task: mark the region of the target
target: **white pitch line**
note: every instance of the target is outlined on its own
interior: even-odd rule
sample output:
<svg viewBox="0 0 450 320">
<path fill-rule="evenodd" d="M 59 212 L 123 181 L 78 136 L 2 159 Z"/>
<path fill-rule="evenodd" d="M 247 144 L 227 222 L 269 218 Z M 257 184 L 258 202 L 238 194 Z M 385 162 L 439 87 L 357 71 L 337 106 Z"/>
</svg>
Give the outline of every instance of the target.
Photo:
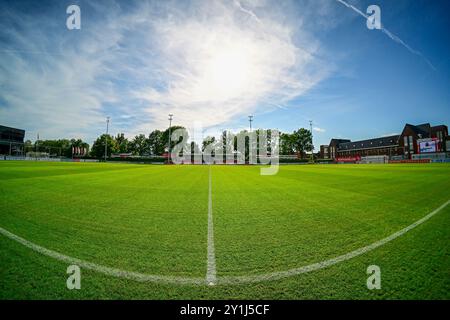
<svg viewBox="0 0 450 320">
<path fill-rule="evenodd" d="M 425 222 L 447 206 L 450 202 L 450 199 L 448 201 L 424 217 L 395 233 L 385 238 L 364 247 L 355 250 L 348 253 L 331 259 L 301 267 L 292 269 L 285 271 L 276 272 L 251 276 L 227 276 L 219 278 L 219 284 L 232 284 L 251 283 L 264 281 L 277 280 L 325 268 L 333 265 L 353 258 L 373 250 L 384 245 L 405 234 L 416 227 Z"/>
<path fill-rule="evenodd" d="M 209 166 L 209 180 L 208 203 L 208 223 L 207 246 L 207 264 L 206 283 L 209 285 L 213 285 L 217 282 L 216 273 L 215 250 L 214 243 L 214 229 L 213 224 L 212 201 L 212 194 L 211 171 L 211 166 Z"/>
<path fill-rule="evenodd" d="M 146 274 L 136 272 L 132 272 L 114 268 L 112 268 L 64 255 L 58 252 L 45 248 L 18 236 L 0 227 L 0 233 L 9 238 L 41 254 L 69 264 L 76 265 L 83 268 L 91 270 L 111 276 L 128 279 L 140 282 L 149 282 L 175 284 L 198 284 L 196 285 L 204 284 L 204 279 L 201 278 L 170 276 L 165 276 Z"/>
<path fill-rule="evenodd" d="M 421 219 L 393 234 L 381 240 L 343 255 L 327 260 L 305 266 L 284 271 L 248 276 L 228 276 L 217 278 L 215 271 L 215 262 L 213 236 L 211 239 L 212 249 L 212 265 L 210 265 L 209 228 L 208 229 L 208 267 L 207 280 L 214 280 L 208 283 L 228 285 L 277 280 L 325 268 L 350 259 L 371 251 L 388 243 L 403 235 L 431 218 L 447 206 L 450 202 L 449 200 Z M 205 284 L 205 278 L 152 275 L 133 272 L 108 267 L 71 257 L 43 247 L 33 243 L 10 232 L 5 229 L 0 227 L 0 233 L 8 238 L 17 242 L 41 254 L 69 264 L 77 265 L 83 268 L 119 278 L 123 278 L 140 282 L 146 282 L 163 283 L 181 285 L 201 285 Z M 212 209 L 210 218 L 212 222 Z M 211 224 L 211 233 L 212 231 L 212 223 Z M 208 278 L 208 275 L 213 277 Z"/>
</svg>

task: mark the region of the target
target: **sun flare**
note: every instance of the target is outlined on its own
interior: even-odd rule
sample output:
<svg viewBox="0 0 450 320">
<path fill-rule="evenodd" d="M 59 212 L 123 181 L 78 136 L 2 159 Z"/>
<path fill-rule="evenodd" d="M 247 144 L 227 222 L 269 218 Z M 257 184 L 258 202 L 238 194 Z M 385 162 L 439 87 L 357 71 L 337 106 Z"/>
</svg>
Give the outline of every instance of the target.
<svg viewBox="0 0 450 320">
<path fill-rule="evenodd" d="M 251 75 L 250 69 L 251 61 L 247 58 L 247 53 L 238 49 L 231 49 L 233 50 L 226 51 L 213 56 L 208 66 L 207 71 L 209 73 L 210 85 L 214 92 L 228 96 L 233 96 L 239 94 L 246 89 L 249 84 L 249 82 Z"/>
</svg>

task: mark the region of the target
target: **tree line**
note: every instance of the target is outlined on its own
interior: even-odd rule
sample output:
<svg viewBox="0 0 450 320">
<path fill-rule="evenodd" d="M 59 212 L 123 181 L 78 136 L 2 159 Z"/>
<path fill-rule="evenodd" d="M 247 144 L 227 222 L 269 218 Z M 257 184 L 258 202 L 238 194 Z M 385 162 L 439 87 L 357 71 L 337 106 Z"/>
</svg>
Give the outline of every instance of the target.
<svg viewBox="0 0 450 320">
<path fill-rule="evenodd" d="M 85 149 L 87 154 L 89 154 L 89 143 L 85 142 L 80 139 L 60 139 L 56 140 L 36 140 L 33 144 L 30 140 L 24 141 L 24 154 L 33 153 L 33 152 L 46 153 L 54 157 L 65 157 L 69 158 L 72 157 L 72 148 Z"/>
<path fill-rule="evenodd" d="M 134 156 L 161 156 L 168 151 L 169 134 L 169 128 L 163 131 L 159 130 L 154 130 L 149 135 L 141 134 L 137 135 L 129 140 L 122 132 L 115 136 L 103 134 L 96 138 L 91 149 L 88 143 L 78 139 L 38 140 L 33 144 L 29 140 L 25 142 L 25 152 L 31 151 L 46 152 L 51 156 L 72 157 L 72 147 L 86 148 L 87 152 L 86 156 L 100 159 L 104 157 L 105 149 L 105 140 L 107 144 L 107 157 L 118 153 L 131 154 Z M 290 133 L 280 133 L 279 137 L 280 141 L 279 147 L 280 147 L 279 153 L 283 155 L 298 155 L 303 158 L 305 153 L 313 150 L 311 131 L 301 128 Z M 240 135 L 246 135 L 249 131 L 243 130 L 234 134 L 224 131 L 219 139 L 223 139 L 224 145 L 230 144 L 234 150 L 237 150 L 237 140 Z M 218 142 L 218 138 L 212 136 L 208 136 L 203 139 L 201 146 L 197 146 L 196 142 L 191 142 L 192 150 L 204 151 L 208 145 Z M 178 129 L 185 129 L 181 126 L 172 126 L 170 129 L 172 132 Z M 171 148 L 173 148 L 177 141 L 172 141 Z M 257 136 L 261 130 L 256 130 Z M 246 146 L 250 142 L 246 139 Z"/>
</svg>

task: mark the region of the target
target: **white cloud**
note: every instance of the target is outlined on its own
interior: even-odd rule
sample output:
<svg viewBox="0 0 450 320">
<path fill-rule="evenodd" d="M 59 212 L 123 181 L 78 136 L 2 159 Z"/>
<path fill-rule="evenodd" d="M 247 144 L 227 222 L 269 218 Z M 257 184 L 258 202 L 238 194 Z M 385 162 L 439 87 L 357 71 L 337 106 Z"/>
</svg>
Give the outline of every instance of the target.
<svg viewBox="0 0 450 320">
<path fill-rule="evenodd" d="M 317 132 L 322 133 L 326 132 L 326 130 L 322 128 L 318 127 L 313 127 L 313 131 Z"/>
<path fill-rule="evenodd" d="M 400 135 L 400 133 L 384 133 L 386 134 L 382 134 L 381 137 L 388 137 L 398 135 Z"/>
<path fill-rule="evenodd" d="M 149 104 L 148 112 L 151 117 L 151 125 L 166 126 L 166 113 L 173 112 L 178 120 L 187 124 L 199 120 L 211 126 L 217 126 L 256 111 L 277 108 L 295 97 L 303 94 L 324 78 L 329 72 L 326 64 L 320 63 L 318 58 L 319 44 L 312 36 L 299 29 L 294 30 L 279 14 L 270 15 L 270 7 L 257 7 L 263 14 L 259 15 L 249 7 L 244 8 L 237 0 L 233 6 L 226 2 L 211 1 L 196 8 L 196 15 L 180 13 L 170 19 L 157 19 L 155 27 L 160 53 L 158 57 L 158 66 L 163 70 L 162 75 L 166 86 L 156 90 L 151 84 L 146 90 L 138 92 L 138 98 L 147 100 Z M 298 39 L 306 39 L 295 42 L 294 35 Z"/>
<path fill-rule="evenodd" d="M 60 13 L 43 17 L 9 12 L 9 20 L 0 24 L 2 35 L 11 41 L 1 50 L 0 69 L 0 119 L 7 124 L 25 128 L 33 137 L 38 130 L 43 138 L 69 137 L 77 135 L 91 139 L 103 131 L 105 115 L 111 116 L 113 129 L 130 134 L 148 132 L 153 129 L 167 127 L 167 113 L 175 113 L 175 123 L 189 127 L 198 120 L 208 127 L 225 127 L 238 118 L 254 112 L 265 112 L 285 107 L 290 100 L 305 93 L 330 74 L 330 66 L 320 59 L 322 53 L 320 43 L 310 31 L 303 27 L 309 14 L 293 15 L 291 4 L 268 1 L 194 1 L 187 3 L 182 1 L 136 2 L 124 11 L 116 2 L 108 2 L 108 6 L 95 2 L 81 6 L 82 19 L 91 15 L 92 19 L 82 22 L 82 29 L 78 31 L 65 30 L 65 9 Z M 14 29 L 7 22 L 16 22 L 21 28 Z M 320 9 L 325 12 L 324 2 L 320 1 Z"/>
<path fill-rule="evenodd" d="M 39 132 L 41 139 L 71 137 L 91 138 L 98 125 L 103 127 L 104 116 L 103 111 L 104 104 L 117 101 L 110 81 L 100 81 L 101 76 L 108 72 L 107 62 L 109 57 L 101 54 L 119 41 L 119 34 L 99 34 L 94 31 L 83 30 L 84 34 L 76 34 L 65 29 L 65 24 L 56 27 L 54 21 L 47 21 L 41 16 L 34 17 L 30 15 L 8 12 L 9 18 L 14 20 L 21 28 L 2 28 L 10 40 L 1 53 L 0 67 L 2 71 L 0 75 L 1 90 L 0 117 L 2 123 L 26 129 L 28 138 L 34 139 Z M 87 36 L 82 40 L 77 41 L 79 35 Z M 64 18 L 65 10 L 60 14 Z M 8 51 L 8 46 L 14 49 Z M 45 34 L 41 29 L 48 31 Z"/>
</svg>

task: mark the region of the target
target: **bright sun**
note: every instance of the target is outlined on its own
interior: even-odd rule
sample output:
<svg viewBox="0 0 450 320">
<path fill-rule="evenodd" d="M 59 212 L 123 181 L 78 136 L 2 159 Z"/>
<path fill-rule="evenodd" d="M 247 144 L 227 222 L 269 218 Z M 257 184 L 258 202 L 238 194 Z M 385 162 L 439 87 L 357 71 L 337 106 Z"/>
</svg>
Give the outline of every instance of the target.
<svg viewBox="0 0 450 320">
<path fill-rule="evenodd" d="M 251 63 L 248 52 L 240 48 L 237 47 L 222 51 L 222 50 L 213 55 L 207 64 L 206 67 L 208 86 L 211 91 L 212 92 L 222 98 L 231 98 L 243 92 L 250 85 L 251 71 Z"/>
</svg>

